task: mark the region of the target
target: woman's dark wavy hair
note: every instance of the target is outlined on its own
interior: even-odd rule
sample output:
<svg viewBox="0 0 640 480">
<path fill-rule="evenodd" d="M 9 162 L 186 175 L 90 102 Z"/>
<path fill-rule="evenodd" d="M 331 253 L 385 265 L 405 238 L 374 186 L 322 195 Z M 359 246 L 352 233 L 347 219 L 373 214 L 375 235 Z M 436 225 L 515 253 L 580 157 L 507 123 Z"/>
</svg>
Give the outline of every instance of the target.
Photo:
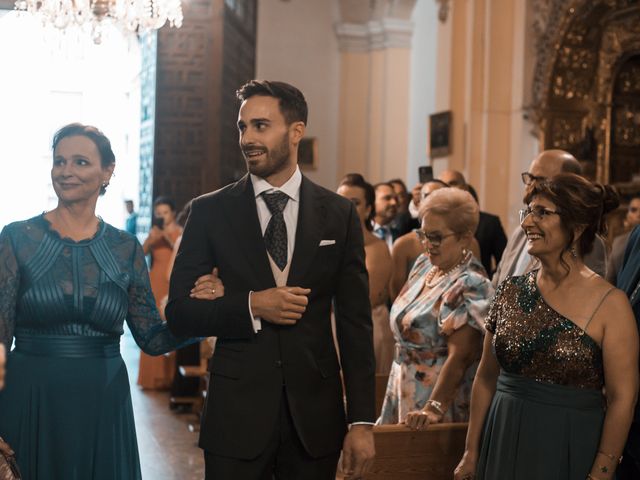
<svg viewBox="0 0 640 480">
<path fill-rule="evenodd" d="M 343 177 L 343 178 L 340 182 L 338 187 L 343 186 L 347 186 L 360 188 L 364 191 L 365 203 L 366 205 L 371 207 L 370 213 L 365 222 L 365 228 L 371 232 L 373 229 L 372 221 L 375 216 L 375 191 L 373 186 L 365 180 L 361 174 L 357 173 L 349 173 Z"/>
<path fill-rule="evenodd" d="M 577 243 L 578 253 L 582 258 L 592 251 L 596 234 L 606 235 L 607 226 L 604 215 L 617 208 L 620 202 L 618 194 L 611 186 L 591 182 L 580 176 L 572 173 L 562 173 L 547 180 L 536 182 L 529 186 L 524 197 L 524 202 L 528 204 L 537 196 L 544 197 L 555 204 L 563 227 L 569 238 L 564 250 L 568 251 L 575 242 L 574 231 L 581 227 L 585 228 Z"/>
<path fill-rule="evenodd" d="M 101 165 L 103 169 L 108 168 L 110 165 L 115 164 L 115 156 L 108 138 L 102 131 L 93 126 L 76 123 L 71 123 L 61 128 L 54 134 L 52 144 L 52 151 L 55 152 L 56 147 L 62 139 L 73 136 L 83 136 L 91 140 L 96 146 L 101 158 Z M 106 194 L 106 187 L 101 187 L 100 195 Z"/>
</svg>

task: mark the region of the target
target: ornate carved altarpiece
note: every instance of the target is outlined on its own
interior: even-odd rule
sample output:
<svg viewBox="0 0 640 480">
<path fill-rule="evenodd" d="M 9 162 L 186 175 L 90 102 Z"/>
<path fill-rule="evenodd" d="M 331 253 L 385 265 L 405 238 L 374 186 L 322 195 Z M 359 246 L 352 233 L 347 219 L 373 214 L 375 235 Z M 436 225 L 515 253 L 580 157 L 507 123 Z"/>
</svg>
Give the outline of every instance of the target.
<svg viewBox="0 0 640 480">
<path fill-rule="evenodd" d="M 534 16 L 533 24 L 537 57 L 534 75 L 532 117 L 543 149 L 558 148 L 572 152 L 582 163 L 588 175 L 598 181 L 615 184 L 624 193 L 640 192 L 640 0 L 532 0 Z"/>
</svg>

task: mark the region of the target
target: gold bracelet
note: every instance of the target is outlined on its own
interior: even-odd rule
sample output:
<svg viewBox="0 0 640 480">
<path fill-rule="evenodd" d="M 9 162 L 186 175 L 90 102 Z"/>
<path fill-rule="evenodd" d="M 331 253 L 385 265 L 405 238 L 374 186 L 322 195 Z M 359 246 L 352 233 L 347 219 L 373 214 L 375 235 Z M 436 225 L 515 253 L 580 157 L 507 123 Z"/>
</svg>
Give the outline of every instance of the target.
<svg viewBox="0 0 640 480">
<path fill-rule="evenodd" d="M 425 407 L 430 406 L 440 415 L 444 417 L 445 413 L 442 408 L 442 403 L 436 400 L 429 399 L 426 403 Z"/>
<path fill-rule="evenodd" d="M 622 461 L 623 456 L 616 457 L 616 456 L 612 454 L 608 454 L 602 451 L 598 451 L 597 453 L 602 455 L 608 458 L 613 462 L 617 462 L 619 465 Z"/>
</svg>

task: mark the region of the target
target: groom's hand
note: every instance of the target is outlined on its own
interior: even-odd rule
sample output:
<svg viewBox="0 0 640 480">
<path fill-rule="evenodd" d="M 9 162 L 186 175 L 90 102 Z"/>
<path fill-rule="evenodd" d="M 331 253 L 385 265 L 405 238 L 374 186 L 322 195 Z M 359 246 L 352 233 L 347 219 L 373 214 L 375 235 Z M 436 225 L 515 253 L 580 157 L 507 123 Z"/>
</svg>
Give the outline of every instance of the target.
<svg viewBox="0 0 640 480">
<path fill-rule="evenodd" d="M 308 304 L 308 296 L 311 290 L 298 287 L 290 287 L 280 287 L 251 293 L 251 311 L 253 315 L 271 323 L 281 325 L 295 325 L 305 311 Z"/>
<path fill-rule="evenodd" d="M 359 425 L 352 425 L 344 440 L 342 456 L 342 469 L 346 479 L 353 480 L 361 479 L 372 467 L 375 456 L 374 436 L 371 425 Z"/>
</svg>

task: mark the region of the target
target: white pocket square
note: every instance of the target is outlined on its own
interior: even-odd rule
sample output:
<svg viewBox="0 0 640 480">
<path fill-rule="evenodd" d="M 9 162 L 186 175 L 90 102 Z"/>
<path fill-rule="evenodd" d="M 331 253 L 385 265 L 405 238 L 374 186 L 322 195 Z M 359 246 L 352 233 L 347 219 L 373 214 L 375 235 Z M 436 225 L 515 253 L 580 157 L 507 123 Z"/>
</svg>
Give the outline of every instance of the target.
<svg viewBox="0 0 640 480">
<path fill-rule="evenodd" d="M 321 240 L 319 244 L 320 247 L 332 245 L 333 245 L 337 242 L 334 240 Z"/>
</svg>

